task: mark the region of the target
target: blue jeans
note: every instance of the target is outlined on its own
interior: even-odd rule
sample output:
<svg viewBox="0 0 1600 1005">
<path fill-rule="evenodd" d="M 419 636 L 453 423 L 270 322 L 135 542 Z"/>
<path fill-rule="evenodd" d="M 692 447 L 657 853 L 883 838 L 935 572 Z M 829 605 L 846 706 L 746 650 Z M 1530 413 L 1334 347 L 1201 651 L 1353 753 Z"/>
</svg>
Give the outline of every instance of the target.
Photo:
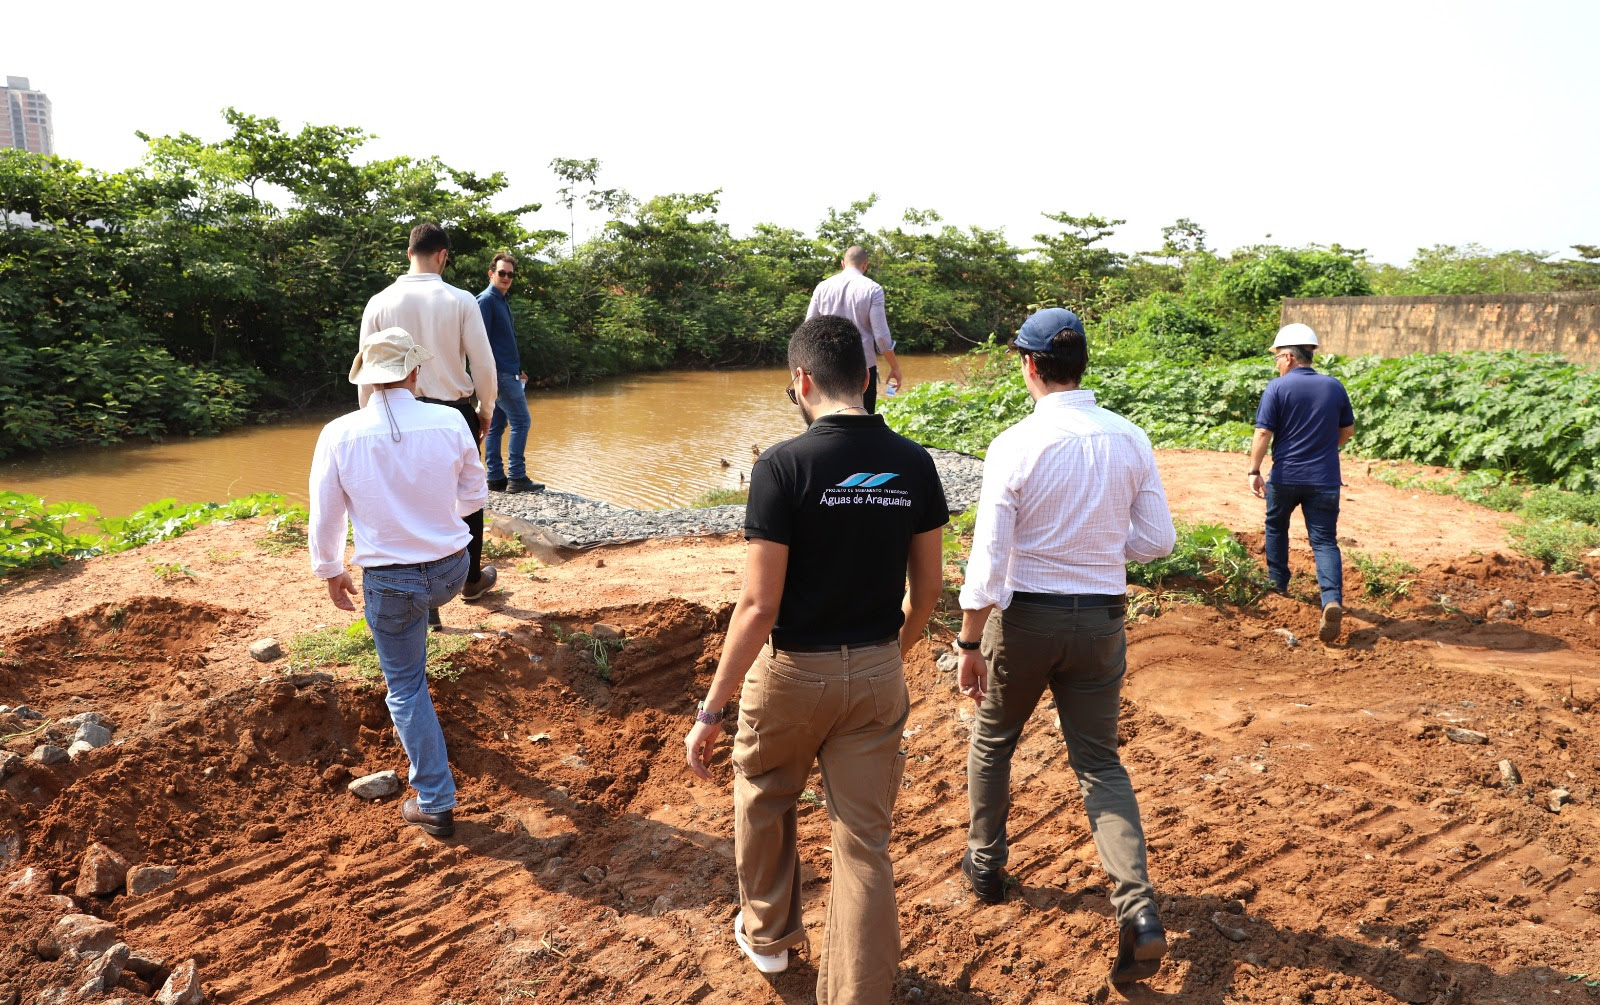
<svg viewBox="0 0 1600 1005">
<path fill-rule="evenodd" d="M 1310 544 L 1314 554 L 1316 572 L 1322 604 L 1342 603 L 1342 557 L 1336 540 L 1337 522 L 1340 505 L 1340 490 L 1339 486 L 1283 485 L 1270 482 L 1266 485 L 1265 554 L 1269 579 L 1277 588 L 1286 589 L 1289 580 L 1288 557 L 1288 532 L 1291 515 L 1297 506 L 1301 508 Z"/>
<path fill-rule="evenodd" d="M 526 479 L 525 453 L 531 422 L 525 388 L 515 373 L 499 373 L 497 380 L 497 399 L 489 430 L 485 440 L 485 462 L 488 480 L 497 480 L 508 476 L 512 479 Z M 503 469 L 500 455 L 501 439 L 509 423 L 510 431 L 506 463 Z"/>
<path fill-rule="evenodd" d="M 366 619 L 373 636 L 388 692 L 386 701 L 397 734 L 411 764 L 408 781 L 417 792 L 420 810 L 435 813 L 451 809 L 456 805 L 456 790 L 449 764 L 445 741 L 431 698 L 425 674 L 428 608 L 442 606 L 462 590 L 470 567 L 466 549 L 445 558 L 412 565 L 365 568 L 362 579 Z"/>
</svg>

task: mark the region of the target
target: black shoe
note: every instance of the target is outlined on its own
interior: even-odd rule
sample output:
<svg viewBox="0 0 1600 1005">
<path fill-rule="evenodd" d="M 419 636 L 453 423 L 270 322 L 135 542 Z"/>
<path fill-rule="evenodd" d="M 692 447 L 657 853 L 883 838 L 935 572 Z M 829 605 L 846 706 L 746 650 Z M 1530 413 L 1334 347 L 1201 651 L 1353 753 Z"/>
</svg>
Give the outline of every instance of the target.
<svg viewBox="0 0 1600 1005">
<path fill-rule="evenodd" d="M 969 850 L 964 856 L 961 862 L 961 870 L 975 895 L 981 900 L 987 903 L 996 904 L 1003 902 L 1006 888 L 1005 875 L 999 870 L 981 870 L 973 861 Z"/>
<path fill-rule="evenodd" d="M 402 818 L 407 824 L 419 827 L 427 833 L 439 837 L 451 837 L 454 833 L 453 810 L 448 810 L 438 813 L 428 813 L 420 810 L 417 798 L 411 797 L 402 802 Z"/>
<path fill-rule="evenodd" d="M 491 491 L 507 491 L 508 480 L 504 478 L 492 478 L 487 480 L 487 488 Z"/>
<path fill-rule="evenodd" d="M 1166 934 L 1155 911 L 1147 907 L 1120 927 L 1117 955 L 1108 979 L 1115 985 L 1148 979 L 1157 973 L 1168 948 Z"/>
<path fill-rule="evenodd" d="M 479 578 L 475 581 L 469 581 L 462 591 L 461 596 L 464 601 L 474 601 L 484 596 L 493 588 L 497 580 L 497 569 L 492 566 L 483 566 Z"/>
<path fill-rule="evenodd" d="M 543 491 L 545 487 L 544 483 L 535 482 L 525 477 L 510 479 L 504 490 L 509 494 L 538 492 Z"/>
<path fill-rule="evenodd" d="M 438 608 L 430 608 L 428 615 L 428 622 L 430 630 L 436 632 L 443 632 L 443 627 L 441 617 Z"/>
</svg>

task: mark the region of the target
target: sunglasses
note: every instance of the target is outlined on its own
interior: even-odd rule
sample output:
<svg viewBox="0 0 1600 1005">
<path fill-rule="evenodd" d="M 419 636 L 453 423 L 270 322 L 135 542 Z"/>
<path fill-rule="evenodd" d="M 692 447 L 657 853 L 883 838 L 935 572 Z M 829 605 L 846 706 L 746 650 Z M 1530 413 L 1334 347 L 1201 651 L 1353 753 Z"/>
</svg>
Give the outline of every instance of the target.
<svg viewBox="0 0 1600 1005">
<path fill-rule="evenodd" d="M 514 271 L 496 270 L 495 275 L 502 279 L 506 279 L 508 280 L 514 277 L 515 273 Z"/>
<path fill-rule="evenodd" d="M 786 388 L 786 394 L 791 403 L 798 405 L 798 400 L 794 388 L 794 380 L 804 370 L 798 370 L 791 376 L 791 380 Z"/>
</svg>

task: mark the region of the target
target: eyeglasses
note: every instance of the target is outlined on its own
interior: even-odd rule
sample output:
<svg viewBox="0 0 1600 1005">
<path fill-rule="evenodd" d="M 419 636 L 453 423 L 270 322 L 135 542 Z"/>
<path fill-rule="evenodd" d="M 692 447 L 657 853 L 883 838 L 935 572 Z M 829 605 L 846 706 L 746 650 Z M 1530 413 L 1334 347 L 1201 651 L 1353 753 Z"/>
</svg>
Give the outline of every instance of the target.
<svg viewBox="0 0 1600 1005">
<path fill-rule="evenodd" d="M 502 279 L 508 280 L 514 277 L 515 273 L 514 271 L 499 270 L 495 270 L 495 275 Z"/>
<path fill-rule="evenodd" d="M 794 380 L 799 374 L 805 371 L 798 369 L 791 375 L 791 379 L 786 389 L 786 394 L 791 403 L 798 405 L 798 400 L 794 388 Z"/>
</svg>

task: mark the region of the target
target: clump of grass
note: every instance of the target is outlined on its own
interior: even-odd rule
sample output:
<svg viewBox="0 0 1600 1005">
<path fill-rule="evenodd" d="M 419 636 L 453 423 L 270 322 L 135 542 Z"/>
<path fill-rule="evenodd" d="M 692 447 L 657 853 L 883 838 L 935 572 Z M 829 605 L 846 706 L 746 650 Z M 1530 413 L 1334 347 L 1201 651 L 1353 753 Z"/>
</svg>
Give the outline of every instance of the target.
<svg viewBox="0 0 1600 1005">
<path fill-rule="evenodd" d="M 1416 567 L 1386 552 L 1376 557 L 1360 552 L 1350 552 L 1350 561 L 1363 576 L 1365 594 L 1370 597 L 1382 599 L 1392 599 L 1408 595 L 1415 579 L 1411 578 L 1417 571 Z"/>
<path fill-rule="evenodd" d="M 170 563 L 152 563 L 151 568 L 152 574 L 157 578 L 165 582 L 181 578 L 196 579 L 193 572 L 180 562 Z"/>
<path fill-rule="evenodd" d="M 810 806 L 820 806 L 823 800 L 813 787 L 807 787 L 797 799 L 801 803 Z"/>
<path fill-rule="evenodd" d="M 496 560 L 523 557 L 527 555 L 527 550 L 521 539 L 514 537 L 486 536 L 483 543 L 483 559 L 488 560 Z"/>
<path fill-rule="evenodd" d="M 745 505 L 748 500 L 748 488 L 722 488 L 709 490 L 698 497 L 688 505 L 692 508 L 705 508 L 729 505 Z"/>
<path fill-rule="evenodd" d="M 334 628 L 293 636 L 288 645 L 292 665 L 297 669 L 328 665 L 345 666 L 361 678 L 371 680 L 381 679 L 382 674 L 374 641 L 365 619 L 361 618 L 345 629 Z M 427 641 L 426 672 L 430 678 L 448 681 L 459 680 L 465 670 L 454 659 L 472 645 L 471 635 L 450 635 L 430 632 Z"/>
<path fill-rule="evenodd" d="M 589 655 L 600 679 L 607 682 L 611 680 L 612 661 L 615 654 L 620 653 L 624 648 L 628 640 L 624 637 L 609 638 L 596 636 L 585 631 L 576 631 L 563 635 L 559 626 L 553 626 L 557 641 L 565 643 Z"/>
<path fill-rule="evenodd" d="M 1159 590 L 1176 580 L 1187 579 L 1215 583 L 1206 590 L 1213 598 L 1226 600 L 1242 606 L 1255 603 L 1271 585 L 1262 567 L 1239 540 L 1227 528 L 1214 524 L 1179 524 L 1175 548 L 1170 555 L 1148 563 L 1128 563 L 1127 574 L 1130 582 Z"/>
<path fill-rule="evenodd" d="M 1508 535 L 1514 548 L 1525 554 L 1548 564 L 1551 571 L 1559 573 L 1582 569 L 1586 552 L 1600 546 L 1600 527 L 1558 519 L 1528 521 L 1510 529 Z"/>
<path fill-rule="evenodd" d="M 258 547 L 272 555 L 283 555 L 307 549 L 307 529 L 308 515 L 305 510 L 298 508 L 273 517 L 267 522 L 266 529 L 267 533 L 257 540 Z"/>
</svg>

